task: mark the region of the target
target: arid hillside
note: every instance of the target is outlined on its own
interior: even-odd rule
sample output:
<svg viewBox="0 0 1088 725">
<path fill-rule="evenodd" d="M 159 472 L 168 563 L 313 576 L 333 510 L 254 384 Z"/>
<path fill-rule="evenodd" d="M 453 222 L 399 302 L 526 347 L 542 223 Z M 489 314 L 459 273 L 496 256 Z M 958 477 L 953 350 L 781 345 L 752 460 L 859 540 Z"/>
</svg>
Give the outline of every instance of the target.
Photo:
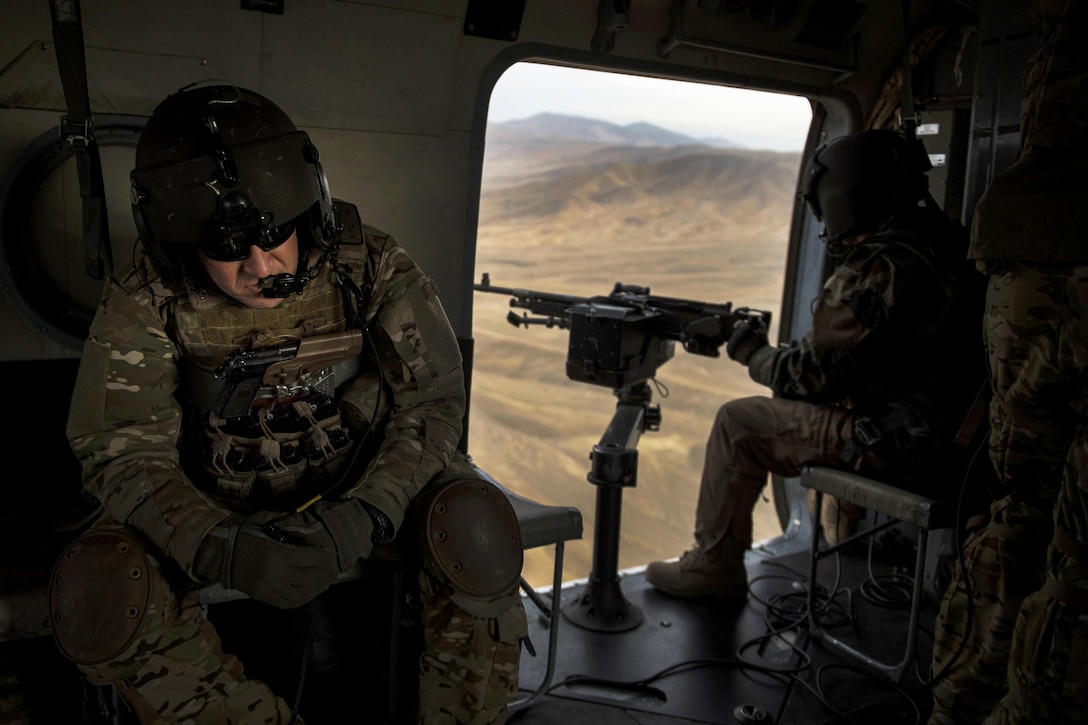
<svg viewBox="0 0 1088 725">
<path fill-rule="evenodd" d="M 778 317 L 788 229 L 798 174 L 799 154 L 748 151 L 700 145 L 652 146 L 542 136 L 538 128 L 533 134 L 502 133 L 486 150 L 476 269 L 489 274 L 493 285 L 587 296 L 608 294 L 616 281 L 649 286 L 653 294 L 770 310 Z M 477 292 L 474 299 L 475 354 L 469 448 L 476 461 L 510 488 L 541 501 L 579 506 L 586 524 L 584 540 L 567 545 L 565 579 L 580 579 L 590 574 L 597 489 L 586 480 L 590 453 L 612 419 L 616 400 L 611 389 L 572 381 L 565 375 L 567 332 L 542 326 L 516 328 L 507 322 L 508 296 Z M 688 354 L 678 346 L 675 357 L 657 370 L 654 397 L 662 412 L 661 430 L 644 432 L 638 444 L 638 485 L 624 490 L 619 564 L 622 569 L 680 555 L 692 542 L 693 515 L 707 433 L 718 407 L 729 398 L 766 392 L 722 352 L 718 358 Z M 533 551 L 527 555 L 526 576 L 536 586 L 551 581 L 551 551 Z M 757 540 L 780 532 L 768 490 L 756 516 Z"/>
</svg>

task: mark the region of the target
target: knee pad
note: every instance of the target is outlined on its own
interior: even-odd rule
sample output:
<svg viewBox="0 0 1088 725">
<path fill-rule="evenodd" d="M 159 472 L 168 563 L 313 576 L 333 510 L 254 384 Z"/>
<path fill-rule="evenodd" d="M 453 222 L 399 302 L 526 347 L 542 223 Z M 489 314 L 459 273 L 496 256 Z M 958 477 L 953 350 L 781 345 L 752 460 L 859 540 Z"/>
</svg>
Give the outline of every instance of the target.
<svg viewBox="0 0 1088 725">
<path fill-rule="evenodd" d="M 50 616 L 55 641 L 61 653 L 70 660 L 81 665 L 98 665 L 117 657 L 133 642 L 145 619 L 151 596 L 151 566 L 144 545 L 132 534 L 122 529 L 104 529 L 84 533 L 66 548 L 53 570 L 49 591 Z"/>
<path fill-rule="evenodd" d="M 453 591 L 451 597 L 457 605 L 476 616 L 493 617 L 511 607 L 516 599 L 524 558 L 519 525 L 511 503 L 499 489 L 479 477 L 465 477 L 446 483 L 439 483 L 423 495 L 419 514 L 421 543 L 431 573 L 450 585 Z"/>
</svg>

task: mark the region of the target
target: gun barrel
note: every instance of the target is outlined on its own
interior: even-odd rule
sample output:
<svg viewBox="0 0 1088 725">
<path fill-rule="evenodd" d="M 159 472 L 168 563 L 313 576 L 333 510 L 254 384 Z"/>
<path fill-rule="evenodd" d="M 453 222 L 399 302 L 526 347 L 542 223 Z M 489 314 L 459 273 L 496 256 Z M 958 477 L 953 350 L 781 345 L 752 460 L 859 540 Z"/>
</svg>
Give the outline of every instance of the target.
<svg viewBox="0 0 1088 725">
<path fill-rule="evenodd" d="M 585 301 L 587 298 L 564 294 L 543 292 L 533 290 L 492 286 L 485 278 L 485 283 L 477 283 L 473 285 L 475 290 L 484 292 L 507 295 L 516 299 L 517 304 L 511 303 L 511 306 L 524 307 L 528 308 L 535 303 L 556 303 L 564 305 L 569 305 Z"/>
</svg>

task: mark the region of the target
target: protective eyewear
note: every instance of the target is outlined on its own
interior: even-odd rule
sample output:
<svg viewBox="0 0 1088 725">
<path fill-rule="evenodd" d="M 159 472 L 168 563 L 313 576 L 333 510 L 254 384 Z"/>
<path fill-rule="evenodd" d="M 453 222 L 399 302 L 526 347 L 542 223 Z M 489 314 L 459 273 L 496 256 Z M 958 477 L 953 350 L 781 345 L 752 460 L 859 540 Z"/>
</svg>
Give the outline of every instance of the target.
<svg viewBox="0 0 1088 725">
<path fill-rule="evenodd" d="M 224 234 L 223 239 L 216 243 L 199 245 L 201 252 L 209 259 L 222 262 L 235 262 L 244 260 L 250 255 L 250 246 L 256 246 L 267 253 L 283 245 L 295 231 L 295 225 L 292 221 L 281 225 L 255 228 L 251 227 L 240 234 Z"/>
</svg>

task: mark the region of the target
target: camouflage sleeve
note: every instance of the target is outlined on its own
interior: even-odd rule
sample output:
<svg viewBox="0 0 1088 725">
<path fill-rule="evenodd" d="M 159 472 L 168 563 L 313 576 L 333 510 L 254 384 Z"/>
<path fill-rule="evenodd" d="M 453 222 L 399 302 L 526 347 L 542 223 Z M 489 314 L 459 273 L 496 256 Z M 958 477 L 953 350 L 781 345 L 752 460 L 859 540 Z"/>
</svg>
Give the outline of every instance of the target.
<svg viewBox="0 0 1088 725">
<path fill-rule="evenodd" d="M 780 397 L 817 402 L 834 402 L 843 400 L 857 380 L 860 367 L 871 353 L 879 354 L 879 336 L 887 326 L 891 309 L 906 280 L 903 274 L 896 275 L 896 266 L 885 254 L 857 254 L 855 261 L 846 260 L 834 272 L 822 289 L 814 310 L 812 330 L 799 342 L 780 348 L 768 346 L 755 352 L 749 362 L 750 378 L 768 386 Z"/>
<path fill-rule="evenodd" d="M 351 494 L 383 510 L 398 530 L 411 501 L 435 475 L 451 463 L 461 437 L 466 398 L 462 362 L 454 331 L 442 307 L 436 287 L 392 237 L 387 237 L 376 272 L 376 279 L 367 315 L 387 386 L 392 392 L 391 411 L 378 452 Z"/>
<path fill-rule="evenodd" d="M 67 437 L 82 467 L 82 486 L 100 501 L 111 518 L 134 527 L 163 552 L 188 571 L 200 541 L 213 526 L 229 514 L 212 503 L 193 486 L 181 470 L 177 447 L 181 423 L 181 409 L 174 395 L 179 383 L 176 347 L 167 336 L 150 293 L 131 275 L 123 282 L 108 281 L 85 343 L 67 421 Z"/>
</svg>

